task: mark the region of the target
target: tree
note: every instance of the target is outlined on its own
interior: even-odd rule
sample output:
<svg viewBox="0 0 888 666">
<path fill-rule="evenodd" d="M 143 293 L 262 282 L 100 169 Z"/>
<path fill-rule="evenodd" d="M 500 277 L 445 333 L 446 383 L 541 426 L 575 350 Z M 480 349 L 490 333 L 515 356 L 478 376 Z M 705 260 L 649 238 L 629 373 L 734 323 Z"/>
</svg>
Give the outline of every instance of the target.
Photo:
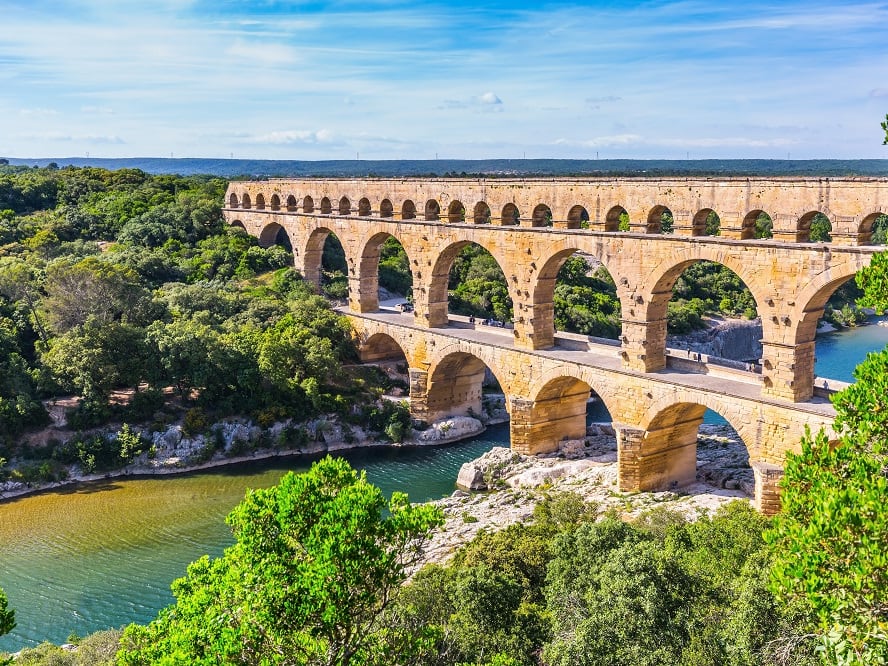
<svg viewBox="0 0 888 666">
<path fill-rule="evenodd" d="M 148 626 L 131 625 L 126 630 L 119 658 L 121 664 L 291 664 L 336 666 L 402 663 L 427 642 L 427 631 L 395 632 L 382 622 L 383 613 L 397 596 L 409 572 L 417 562 L 432 528 L 443 522 L 439 508 L 423 505 L 411 506 L 403 493 L 396 493 L 387 501 L 381 491 L 342 460 L 327 457 L 303 474 L 288 473 L 276 487 L 251 492 L 227 518 L 237 541 L 216 561 L 205 557 L 189 565 L 187 576 L 173 583 L 176 604 L 166 609 Z"/>
<path fill-rule="evenodd" d="M 882 129 L 885 131 L 885 137 L 883 141 L 883 145 L 888 145 L 888 114 L 886 114 L 886 119 L 881 124 Z"/>
<path fill-rule="evenodd" d="M 2 589 L 0 589 L 0 637 L 9 633 L 16 627 L 14 610 L 8 608 L 8 600 Z M 0 660 L 0 666 L 12 663 L 11 660 Z"/>
</svg>

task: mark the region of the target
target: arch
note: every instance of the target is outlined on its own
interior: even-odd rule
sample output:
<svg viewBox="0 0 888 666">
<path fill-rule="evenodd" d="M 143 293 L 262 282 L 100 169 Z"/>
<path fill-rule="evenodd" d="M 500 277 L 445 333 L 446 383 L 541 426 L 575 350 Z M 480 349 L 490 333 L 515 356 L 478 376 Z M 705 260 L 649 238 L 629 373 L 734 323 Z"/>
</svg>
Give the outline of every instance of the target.
<svg viewBox="0 0 888 666">
<path fill-rule="evenodd" d="M 648 409 L 641 424 L 644 434 L 639 443 L 640 448 L 632 453 L 635 458 L 631 463 L 637 476 L 636 482 L 639 490 L 669 489 L 689 485 L 696 481 L 697 471 L 697 436 L 707 408 L 721 414 L 734 429 L 746 448 L 750 458 L 758 458 L 758 452 L 746 439 L 755 439 L 746 434 L 747 424 L 740 421 L 743 413 L 739 410 L 725 408 L 716 395 L 702 392 L 692 400 L 676 400 L 675 396 L 669 396 L 654 402 Z"/>
<path fill-rule="evenodd" d="M 250 197 L 248 193 L 244 193 L 242 199 L 242 208 L 246 209 L 250 209 L 252 206 Z"/>
<path fill-rule="evenodd" d="M 392 218 L 394 214 L 392 202 L 388 199 L 384 199 L 380 203 L 379 212 L 380 218 Z"/>
<path fill-rule="evenodd" d="M 270 209 L 273 211 L 280 211 L 280 198 L 278 194 L 273 194 L 270 200 Z"/>
<path fill-rule="evenodd" d="M 585 228 L 589 228 L 590 217 L 586 208 L 581 205 L 575 205 L 568 211 L 567 222 L 567 228 L 572 229 Z"/>
<path fill-rule="evenodd" d="M 303 252 L 302 272 L 305 279 L 320 288 L 321 284 L 323 255 L 324 247 L 328 237 L 333 234 L 332 230 L 326 227 L 316 227 L 310 234 L 305 244 L 305 248 Z M 345 254 L 345 248 L 343 244 L 343 254 Z M 346 257 L 346 265 L 350 264 Z"/>
<path fill-rule="evenodd" d="M 510 225 L 520 225 L 520 212 L 517 206 L 513 203 L 508 203 L 502 208 L 501 219 L 501 225 L 505 226 Z"/>
<path fill-rule="evenodd" d="M 877 212 L 866 216 L 861 222 L 858 228 L 858 244 L 886 245 L 886 232 L 888 232 L 888 214 Z"/>
<path fill-rule="evenodd" d="M 473 214 L 474 224 L 489 224 L 491 221 L 491 210 L 487 203 L 483 201 L 479 201 L 474 207 Z"/>
<path fill-rule="evenodd" d="M 359 200 L 358 205 L 358 215 L 363 217 L 367 217 L 371 215 L 371 205 L 369 199 L 364 197 Z"/>
<path fill-rule="evenodd" d="M 646 233 L 649 234 L 669 234 L 673 233 L 674 216 L 669 208 L 663 205 L 656 205 L 650 211 L 648 215 Z"/>
<path fill-rule="evenodd" d="M 438 221 L 440 218 L 440 205 L 436 199 L 428 199 L 425 205 L 425 220 L 430 221 Z"/>
<path fill-rule="evenodd" d="M 239 206 L 239 201 L 238 197 L 236 193 L 231 193 L 230 197 L 229 198 L 229 207 L 232 208 L 238 208 Z"/>
<path fill-rule="evenodd" d="M 352 215 L 351 214 L 352 209 L 350 200 L 344 196 L 340 199 L 338 209 L 339 215 L 344 216 Z"/>
<path fill-rule="evenodd" d="M 605 232 L 630 231 L 630 225 L 628 213 L 624 207 L 620 205 L 615 205 L 608 210 L 605 219 Z"/>
<path fill-rule="evenodd" d="M 771 238 L 773 222 L 771 216 L 766 212 L 760 209 L 755 209 L 746 214 L 742 222 L 740 240 Z"/>
<path fill-rule="evenodd" d="M 288 197 L 286 201 L 286 210 L 289 212 L 295 212 L 297 209 L 298 203 L 297 205 L 297 200 L 295 196 L 291 194 Z"/>
<path fill-rule="evenodd" d="M 383 246 L 388 240 L 392 238 L 400 243 L 402 248 L 405 248 L 400 239 L 385 230 L 371 236 L 363 246 L 359 259 L 358 273 L 360 288 L 360 303 L 362 312 L 379 310 L 380 257 Z M 411 281 L 414 273 L 410 268 Z M 410 263 L 408 255 L 407 265 L 409 269 Z"/>
<path fill-rule="evenodd" d="M 391 361 L 403 360 L 408 361 L 404 348 L 400 344 L 395 338 L 388 334 L 383 332 L 376 332 L 360 343 L 359 354 L 362 362 Z"/>
<path fill-rule="evenodd" d="M 259 238 L 259 243 L 260 247 L 267 248 L 271 247 L 275 245 L 279 245 L 292 252 L 292 242 L 285 228 L 278 223 L 272 222 L 264 227 L 260 233 Z"/>
<path fill-rule="evenodd" d="M 321 214 L 328 215 L 332 214 L 332 204 L 331 200 L 327 197 L 322 197 L 320 205 L 320 210 Z"/>
<path fill-rule="evenodd" d="M 796 239 L 797 242 L 831 242 L 831 238 L 830 234 L 832 227 L 830 219 L 820 211 L 810 211 L 801 216 L 797 222 Z"/>
<path fill-rule="evenodd" d="M 453 223 L 465 223 L 466 219 L 466 210 L 461 201 L 455 199 L 451 201 L 448 207 L 448 222 Z"/>
<path fill-rule="evenodd" d="M 238 228 L 246 232 L 245 224 L 241 221 L 236 219 L 231 222 L 229 226 Z"/>
<path fill-rule="evenodd" d="M 553 226 L 552 212 L 550 207 L 548 205 L 541 203 L 535 207 L 532 213 L 531 224 L 532 227 L 549 227 Z"/>
<path fill-rule="evenodd" d="M 304 197 L 302 207 L 304 213 L 314 213 L 314 199 L 308 195 Z"/>
<path fill-rule="evenodd" d="M 408 199 L 403 202 L 402 207 L 402 211 L 401 220 L 411 220 L 416 218 L 416 206 L 413 201 Z"/>
<path fill-rule="evenodd" d="M 255 204 L 255 208 L 258 210 L 264 210 L 266 205 L 264 196 L 261 193 L 256 195 Z"/>
<path fill-rule="evenodd" d="M 480 414 L 482 409 L 482 388 L 487 369 L 496 378 L 504 392 L 508 392 L 496 368 L 463 347 L 460 342 L 444 349 L 429 369 L 426 399 L 428 420 L 433 421 L 452 416 Z"/>
<path fill-rule="evenodd" d="M 710 208 L 703 208 L 694 217 L 692 223 L 692 236 L 720 236 L 720 218 L 716 212 Z"/>
</svg>

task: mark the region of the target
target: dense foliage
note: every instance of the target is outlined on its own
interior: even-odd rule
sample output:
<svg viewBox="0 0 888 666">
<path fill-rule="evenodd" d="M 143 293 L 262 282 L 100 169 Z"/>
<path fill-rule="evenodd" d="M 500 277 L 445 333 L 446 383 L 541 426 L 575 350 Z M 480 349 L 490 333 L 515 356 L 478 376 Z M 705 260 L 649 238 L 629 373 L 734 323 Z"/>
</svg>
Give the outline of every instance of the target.
<svg viewBox="0 0 888 666">
<path fill-rule="evenodd" d="M 433 527 L 441 523 L 441 511 L 430 505 L 411 505 L 403 493 L 395 493 L 390 500 L 341 459 L 327 457 L 303 474 L 288 473 L 274 488 L 254 491 L 227 517 L 237 542 L 218 559 L 203 558 L 190 565 L 187 576 L 172 584 L 177 601 L 147 627 L 132 625 L 126 630 L 119 659 L 120 664 L 290 664 L 339 666 L 401 663 L 427 644 L 431 631 L 402 632 L 384 622 L 384 613 L 393 602 Z"/>
</svg>

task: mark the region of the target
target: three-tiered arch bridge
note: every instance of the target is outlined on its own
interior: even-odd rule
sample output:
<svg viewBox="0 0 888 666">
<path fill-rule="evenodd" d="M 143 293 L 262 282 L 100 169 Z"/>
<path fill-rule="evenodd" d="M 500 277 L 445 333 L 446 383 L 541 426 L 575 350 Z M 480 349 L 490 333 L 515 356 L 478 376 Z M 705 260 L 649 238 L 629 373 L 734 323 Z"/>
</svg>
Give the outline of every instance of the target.
<svg viewBox="0 0 888 666">
<path fill-rule="evenodd" d="M 403 355 L 409 364 L 411 411 L 425 421 L 479 410 L 485 367 L 492 372 L 506 394 L 513 449 L 527 454 L 553 450 L 561 439 L 584 436 L 586 401 L 593 390 L 609 409 L 617 432 L 620 488 L 627 491 L 669 488 L 694 481 L 697 431 L 707 407 L 719 413 L 733 426 L 746 445 L 755 476 L 757 506 L 770 513 L 779 506 L 778 488 L 785 452 L 797 448 L 805 427 L 830 429 L 834 413 L 824 386 L 814 386 L 815 332 L 827 300 L 839 286 L 854 276 L 880 247 L 870 245 L 874 221 L 888 210 L 888 179 L 860 178 L 604 178 L 596 179 L 434 179 L 274 180 L 230 183 L 224 215 L 268 246 L 286 239 L 293 250 L 295 266 L 308 280 L 319 282 L 324 241 L 333 232 L 342 244 L 348 267 L 348 310 L 365 361 Z M 666 312 L 675 282 L 690 263 L 714 261 L 734 271 L 751 290 L 762 325 L 762 358 L 754 369 L 670 353 L 666 345 Z M 616 344 L 563 334 L 555 331 L 553 299 L 557 273 L 568 257 L 577 252 L 596 257 L 613 277 L 621 305 L 622 333 Z M 498 330 L 469 324 L 448 314 L 448 279 L 455 257 L 471 242 L 491 252 L 505 275 L 514 308 L 514 328 Z M 393 236 L 406 250 L 413 279 L 414 313 L 380 310 L 378 293 L 380 249 Z M 821 214 L 830 221 L 830 242 L 810 242 L 811 223 Z M 771 218 L 772 238 L 754 239 L 756 222 L 764 212 Z M 661 234 L 662 213 L 669 209 L 674 219 L 673 233 Z M 720 222 L 717 236 L 706 235 L 714 212 Z"/>
</svg>

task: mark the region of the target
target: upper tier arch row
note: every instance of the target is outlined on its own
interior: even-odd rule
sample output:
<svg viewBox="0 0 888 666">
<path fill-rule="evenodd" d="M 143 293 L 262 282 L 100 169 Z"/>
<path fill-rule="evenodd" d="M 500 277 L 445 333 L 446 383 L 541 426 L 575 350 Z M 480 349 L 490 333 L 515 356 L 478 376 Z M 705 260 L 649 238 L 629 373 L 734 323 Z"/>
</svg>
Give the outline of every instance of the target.
<svg viewBox="0 0 888 666">
<path fill-rule="evenodd" d="M 809 242 L 812 221 L 819 212 L 829 218 L 831 243 L 850 245 L 869 245 L 875 220 L 888 212 L 888 179 L 828 179 L 806 178 L 763 179 L 712 179 L 694 178 L 650 179 L 628 178 L 587 180 L 472 180 L 468 179 L 394 180 L 282 180 L 231 182 L 226 195 L 226 208 L 263 212 L 364 217 L 392 220 L 424 220 L 442 223 L 511 225 L 616 232 L 622 229 L 638 233 L 661 233 L 661 214 L 667 210 L 673 215 L 675 235 L 704 236 L 712 213 L 718 216 L 721 237 L 744 240 L 755 238 L 757 218 L 764 212 L 771 218 L 773 240 Z"/>
</svg>

